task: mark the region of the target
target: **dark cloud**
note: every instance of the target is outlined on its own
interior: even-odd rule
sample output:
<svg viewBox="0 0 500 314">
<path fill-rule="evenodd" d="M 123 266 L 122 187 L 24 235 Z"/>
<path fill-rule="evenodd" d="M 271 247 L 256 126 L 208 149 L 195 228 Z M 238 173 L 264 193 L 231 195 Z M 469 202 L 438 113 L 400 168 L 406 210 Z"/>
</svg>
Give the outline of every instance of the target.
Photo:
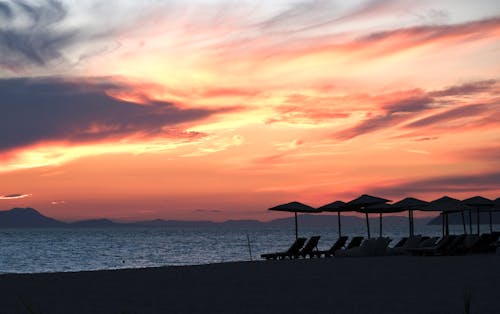
<svg viewBox="0 0 500 314">
<path fill-rule="evenodd" d="M 431 97 L 422 96 L 411 97 L 390 103 L 383 106 L 387 113 L 370 117 L 362 121 L 353 127 L 344 130 L 337 133 L 335 136 L 340 139 L 350 139 L 367 133 L 394 126 L 404 121 L 405 121 L 416 113 L 429 109 L 433 101 Z"/>
<path fill-rule="evenodd" d="M 421 97 L 413 97 L 394 102 L 389 104 L 383 107 L 391 114 L 397 113 L 418 112 L 426 110 L 430 108 L 430 106 L 434 100 L 430 97 L 425 96 Z"/>
<path fill-rule="evenodd" d="M 496 113 L 493 109 L 499 103 L 463 105 L 459 106 L 443 97 L 452 96 L 456 96 L 463 97 L 477 93 L 488 93 L 493 100 L 497 93 L 497 80 L 485 80 L 483 81 L 477 81 L 449 87 L 441 90 L 433 91 L 423 91 L 421 90 L 409 91 L 416 95 L 393 101 L 384 100 L 393 97 L 400 97 L 396 94 L 384 95 L 379 97 L 380 107 L 385 113 L 371 116 L 352 127 L 335 133 L 334 137 L 341 139 L 348 139 L 379 130 L 394 127 L 410 120 L 417 118 L 417 120 L 402 126 L 405 128 L 419 128 L 464 118 L 473 117 L 482 118 L 486 112 L 492 112 L 495 117 Z M 451 108 L 422 118 L 421 115 L 430 109 L 441 108 L 445 105 Z M 489 121 L 480 121 L 484 125 L 495 122 L 495 118 L 485 118 Z M 431 139 L 435 139 L 435 137 L 424 137 L 424 140 Z M 377 96 L 373 99 L 377 103 Z"/>
<path fill-rule="evenodd" d="M 460 85 L 456 86 L 452 86 L 441 90 L 435 91 L 429 93 L 430 96 L 445 96 L 468 95 L 472 94 L 491 90 L 496 84 L 496 80 L 486 80 L 482 81 L 479 81 L 467 83 Z"/>
<path fill-rule="evenodd" d="M 368 133 L 388 127 L 400 123 L 404 118 L 403 116 L 391 114 L 385 115 L 379 115 L 366 119 L 362 121 L 358 124 L 353 127 L 343 130 L 335 134 L 335 137 L 339 139 L 349 139 Z"/>
<path fill-rule="evenodd" d="M 408 39 L 407 43 L 403 48 L 434 41 L 449 37 L 458 37 L 456 36 L 471 38 L 480 38 L 488 36 L 488 32 L 493 32 L 500 27 L 500 17 L 494 17 L 481 20 L 458 24 L 448 25 L 432 25 L 411 27 L 373 33 L 358 39 L 356 42 L 366 44 L 378 42 L 396 37 L 403 37 Z"/>
<path fill-rule="evenodd" d="M 488 106 L 480 104 L 473 105 L 467 105 L 452 109 L 420 119 L 408 124 L 404 127 L 412 128 L 423 127 L 434 124 L 463 118 L 472 117 L 482 113 L 488 110 Z"/>
<path fill-rule="evenodd" d="M 0 16 L 3 16 L 4 19 L 10 19 L 13 15 L 13 13 L 8 3 L 6 3 L 2 1 L 1 3 L 0 1 Z"/>
<path fill-rule="evenodd" d="M 11 21 L 22 19 L 29 20 L 28 25 L 21 27 L 7 24 L 0 29 L 0 68 L 15 70 L 31 65 L 43 66 L 49 62 L 63 58 L 61 50 L 74 42 L 77 32 L 75 31 L 69 31 L 55 30 L 53 26 L 63 20 L 67 13 L 62 4 L 56 1 L 50 0 L 37 5 L 22 1 L 4 2 L 0 3 L 0 11 L 6 20 Z"/>
<path fill-rule="evenodd" d="M 25 194 L 15 193 L 17 194 L 0 195 L 0 200 L 5 200 L 20 199 L 24 198 L 29 197 L 32 195 L 30 194 Z"/>
<path fill-rule="evenodd" d="M 429 141 L 436 140 L 440 138 L 436 136 L 432 136 L 434 137 L 422 137 L 413 139 L 412 141 L 418 142 Z"/>
<path fill-rule="evenodd" d="M 445 194 L 446 193 L 457 192 L 480 192 L 500 190 L 500 172 L 492 172 L 492 173 L 461 175 L 438 177 L 428 179 L 399 183 L 395 185 L 371 189 L 369 189 L 370 193 L 382 195 L 409 195 L 421 193 L 438 192 Z"/>
<path fill-rule="evenodd" d="M 42 141 L 62 140 L 79 142 L 84 141 L 96 141 L 109 138 L 117 138 L 137 134 L 145 136 L 166 134 L 165 129 L 179 123 L 191 121 L 205 117 L 217 111 L 202 109 L 180 109 L 171 103 L 155 101 L 145 105 L 122 101 L 107 95 L 106 90 L 126 89 L 126 87 L 112 82 L 69 82 L 54 78 L 36 79 L 0 79 L 0 135 L 0 150 L 4 150 L 31 144 Z"/>
</svg>

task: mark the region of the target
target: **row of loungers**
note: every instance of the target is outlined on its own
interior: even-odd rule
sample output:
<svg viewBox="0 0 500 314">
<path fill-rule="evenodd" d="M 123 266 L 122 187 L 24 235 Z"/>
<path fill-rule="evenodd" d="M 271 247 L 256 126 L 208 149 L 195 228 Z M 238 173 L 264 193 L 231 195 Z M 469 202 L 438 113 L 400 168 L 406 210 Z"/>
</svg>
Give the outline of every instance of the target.
<svg viewBox="0 0 500 314">
<path fill-rule="evenodd" d="M 459 255 L 473 253 L 484 253 L 493 252 L 498 244 L 500 232 L 493 233 L 485 233 L 480 236 L 474 235 L 449 235 L 441 238 L 437 237 L 416 236 L 411 238 L 403 238 L 393 247 L 389 247 L 389 244 L 392 240 L 386 237 L 367 239 L 363 241 L 364 237 L 353 237 L 351 241 L 346 245 L 348 238 L 347 236 L 342 236 L 327 250 L 318 250 L 317 246 L 321 236 L 313 236 L 308 240 L 305 238 L 297 238 L 287 251 L 264 254 L 260 256 L 266 260 L 273 259 L 295 259 L 297 258 L 330 257 L 334 256 L 339 257 L 374 256 L 397 255 Z"/>
</svg>

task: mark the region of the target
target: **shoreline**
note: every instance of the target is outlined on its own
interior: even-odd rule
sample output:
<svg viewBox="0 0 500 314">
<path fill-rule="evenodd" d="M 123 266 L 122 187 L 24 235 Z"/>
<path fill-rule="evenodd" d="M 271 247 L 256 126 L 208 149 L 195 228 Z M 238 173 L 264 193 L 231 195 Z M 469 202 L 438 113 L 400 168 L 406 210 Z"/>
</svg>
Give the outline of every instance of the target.
<svg viewBox="0 0 500 314">
<path fill-rule="evenodd" d="M 70 272 L 26 274 L 0 274 L 0 313 L 28 313 L 28 307 L 35 313 L 368 313 L 464 313 L 464 296 L 470 293 L 471 313 L 498 313 L 500 306 L 497 290 L 500 285 L 500 257 L 493 255 L 473 255 L 467 256 L 416 257 L 403 256 L 271 261 L 227 262 L 197 265 L 173 266 Z"/>
</svg>

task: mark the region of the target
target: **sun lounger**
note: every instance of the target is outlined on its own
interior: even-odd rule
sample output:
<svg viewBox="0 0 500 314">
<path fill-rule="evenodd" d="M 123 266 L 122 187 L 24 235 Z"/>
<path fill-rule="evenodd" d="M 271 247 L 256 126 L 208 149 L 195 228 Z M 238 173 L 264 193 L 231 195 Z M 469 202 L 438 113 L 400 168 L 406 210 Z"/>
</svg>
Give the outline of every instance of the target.
<svg viewBox="0 0 500 314">
<path fill-rule="evenodd" d="M 343 255 L 345 251 L 355 248 L 359 247 L 363 242 L 364 237 L 360 236 L 356 236 L 354 237 L 353 237 L 345 249 L 339 249 L 335 251 L 334 252 L 334 256 L 341 255 Z"/>
<path fill-rule="evenodd" d="M 458 241 L 454 243 L 452 242 L 458 237 L 455 235 L 449 235 L 440 239 L 434 246 L 430 247 L 424 247 L 412 248 L 408 249 L 409 252 L 414 255 L 441 255 L 446 252 L 446 251 L 452 244 L 456 245 Z M 463 241 L 463 239 L 460 240 Z"/>
<path fill-rule="evenodd" d="M 494 252 L 496 248 L 495 243 L 499 238 L 500 233 L 499 235 L 498 231 L 493 233 L 487 233 L 481 234 L 478 240 L 474 245 L 468 252 L 471 253 L 487 253 Z"/>
<path fill-rule="evenodd" d="M 300 257 L 304 258 L 308 256 L 312 258 L 312 254 L 316 251 L 318 251 L 317 246 L 320 239 L 320 236 L 312 236 L 307 242 L 297 255 L 291 256 L 289 257 L 292 258 L 296 258 Z"/>
<path fill-rule="evenodd" d="M 283 252 L 279 252 L 273 253 L 262 254 L 261 257 L 267 260 L 272 259 L 282 259 L 288 256 L 296 255 L 299 254 L 300 250 L 304 245 L 307 239 L 305 238 L 297 238 L 293 244 L 291 245 L 289 249 Z"/>
<path fill-rule="evenodd" d="M 346 249 L 350 249 L 352 248 L 359 247 L 363 241 L 364 237 L 360 236 L 356 236 L 352 238 L 350 242 L 347 246 Z"/>
<path fill-rule="evenodd" d="M 410 248 L 411 249 L 417 248 L 419 247 L 421 242 L 425 241 L 426 237 L 422 237 L 421 235 L 418 235 L 407 239 L 404 243 L 404 244 L 398 247 L 388 248 L 387 250 L 387 254 L 390 255 L 404 255 L 408 254 Z"/>
<path fill-rule="evenodd" d="M 395 248 L 402 247 L 404 244 L 408 239 L 408 237 L 404 237 L 402 238 L 391 248 Z"/>
<path fill-rule="evenodd" d="M 347 241 L 348 237 L 346 236 L 341 236 L 332 246 L 329 250 L 318 251 L 314 251 L 311 257 L 322 257 L 320 256 L 329 257 L 334 256 L 336 250 L 342 249 Z"/>
<path fill-rule="evenodd" d="M 344 257 L 351 257 L 374 256 L 379 256 L 386 255 L 386 251 L 391 239 L 386 237 L 381 237 L 377 238 L 367 239 L 361 244 L 361 246 L 349 249 L 335 251 L 335 256 Z"/>
</svg>

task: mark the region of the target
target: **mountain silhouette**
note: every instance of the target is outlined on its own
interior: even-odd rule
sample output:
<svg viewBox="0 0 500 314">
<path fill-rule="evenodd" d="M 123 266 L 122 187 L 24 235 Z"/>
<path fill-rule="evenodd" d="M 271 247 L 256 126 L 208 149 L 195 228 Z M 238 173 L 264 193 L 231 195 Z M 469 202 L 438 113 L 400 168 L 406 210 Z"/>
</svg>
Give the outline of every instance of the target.
<svg viewBox="0 0 500 314">
<path fill-rule="evenodd" d="M 39 212 L 32 208 L 14 208 L 7 211 L 0 211 L 0 228 L 47 228 L 62 227 L 66 225 L 65 223 L 43 215 L 39 213 Z"/>
<path fill-rule="evenodd" d="M 43 215 L 33 208 L 15 208 L 7 211 L 0 211 L 0 228 L 104 228 L 127 227 L 151 227 L 174 228 L 215 228 L 219 227 L 234 228 L 288 228 L 294 224 L 292 216 L 264 222 L 256 220 L 229 220 L 222 222 L 216 222 L 205 220 L 194 221 L 168 220 L 158 219 L 126 223 L 115 222 L 109 219 L 104 218 L 83 220 L 69 223 L 60 221 Z M 333 228 L 337 227 L 337 216 L 320 214 L 318 215 L 304 214 L 299 216 L 299 223 L 301 227 L 308 228 L 322 227 Z M 383 216 L 383 224 L 389 228 L 396 225 L 407 224 L 409 218 L 402 216 Z M 342 215 L 342 226 L 365 226 L 365 218 L 354 216 Z M 415 224 L 423 225 L 428 223 L 432 218 L 415 219 Z M 370 224 L 378 224 L 378 218 L 374 214 L 370 219 Z M 481 223 L 488 223 L 488 218 L 481 218 Z M 497 220 L 500 224 L 500 215 Z M 436 223 L 436 220 L 432 220 L 431 223 Z"/>
</svg>

